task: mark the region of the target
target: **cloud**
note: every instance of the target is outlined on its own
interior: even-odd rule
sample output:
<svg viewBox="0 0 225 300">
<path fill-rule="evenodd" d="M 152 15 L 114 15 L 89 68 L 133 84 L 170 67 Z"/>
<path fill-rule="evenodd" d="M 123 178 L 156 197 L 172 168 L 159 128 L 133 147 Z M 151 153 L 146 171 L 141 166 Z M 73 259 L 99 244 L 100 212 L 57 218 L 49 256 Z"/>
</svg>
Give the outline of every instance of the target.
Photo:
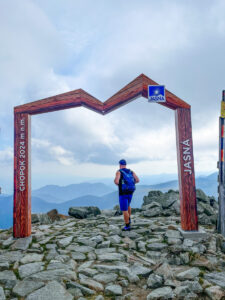
<svg viewBox="0 0 225 300">
<path fill-rule="evenodd" d="M 8 147 L 3 150 L 0 150 L 0 164 L 3 165 L 7 165 L 12 162 L 13 156 L 13 149 L 12 147 Z"/>
<path fill-rule="evenodd" d="M 197 171 L 215 171 L 218 149 L 217 135 L 218 131 L 217 122 L 219 111 L 221 91 L 224 87 L 224 71 L 225 67 L 224 54 L 225 43 L 224 1 L 220 0 L 212 1 L 205 0 L 184 2 L 176 0 L 170 1 L 107 1 L 78 1 L 66 0 L 63 4 L 59 1 L 29 0 L 13 1 L 0 1 L 0 32 L 4 46 L 0 50 L 0 84 L 1 105 L 0 116 L 1 138 L 3 144 L 2 157 L 9 157 L 0 161 L 0 167 L 5 163 L 12 167 L 13 157 L 5 153 L 13 148 L 13 106 L 36 100 L 78 88 L 82 88 L 104 101 L 142 72 L 159 83 L 165 84 L 168 89 L 192 105 L 192 119 L 195 161 Z M 123 156 L 127 157 L 132 164 L 144 172 L 173 172 L 176 168 L 176 157 L 174 112 L 157 105 L 150 105 L 142 97 L 104 117 L 82 108 L 40 115 L 32 116 L 32 158 L 36 169 L 37 163 L 46 164 L 59 173 L 71 165 L 81 173 L 94 174 L 94 167 L 98 173 L 108 171 Z"/>
<path fill-rule="evenodd" d="M 48 161 L 46 162 L 53 161 L 57 162 L 62 165 L 69 166 L 74 163 L 74 159 L 73 154 L 72 152 L 65 149 L 61 146 L 59 145 L 55 145 L 46 140 L 43 140 L 32 138 L 32 149 L 36 159 L 40 160 L 41 162 Z"/>
</svg>

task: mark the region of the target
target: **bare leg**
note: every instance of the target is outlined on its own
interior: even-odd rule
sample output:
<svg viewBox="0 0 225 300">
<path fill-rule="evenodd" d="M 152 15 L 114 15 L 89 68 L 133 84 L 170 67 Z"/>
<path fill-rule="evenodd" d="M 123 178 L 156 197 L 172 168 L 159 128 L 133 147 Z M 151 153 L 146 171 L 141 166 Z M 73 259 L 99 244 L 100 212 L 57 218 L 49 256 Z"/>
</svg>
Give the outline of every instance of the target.
<svg viewBox="0 0 225 300">
<path fill-rule="evenodd" d="M 128 211 L 123 211 L 123 215 L 125 224 L 129 224 L 129 215 Z"/>
<path fill-rule="evenodd" d="M 128 210 L 129 217 L 131 217 L 131 207 L 129 205 Z"/>
</svg>

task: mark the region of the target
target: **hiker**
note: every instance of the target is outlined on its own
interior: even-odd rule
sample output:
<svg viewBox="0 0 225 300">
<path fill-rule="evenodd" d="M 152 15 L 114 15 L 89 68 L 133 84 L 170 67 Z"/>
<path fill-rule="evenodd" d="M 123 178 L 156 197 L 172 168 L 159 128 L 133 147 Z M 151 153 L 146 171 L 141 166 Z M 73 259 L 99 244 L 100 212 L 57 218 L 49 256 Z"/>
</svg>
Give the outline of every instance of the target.
<svg viewBox="0 0 225 300">
<path fill-rule="evenodd" d="M 130 230 L 131 218 L 131 209 L 130 204 L 132 199 L 133 193 L 135 190 L 135 184 L 139 182 L 139 179 L 135 173 L 129 169 L 126 168 L 126 161 L 122 158 L 119 162 L 120 169 L 116 172 L 116 176 L 115 177 L 114 182 L 119 188 L 119 197 L 120 209 L 123 213 L 123 214 L 125 225 L 122 230 L 124 231 L 128 231 Z"/>
</svg>

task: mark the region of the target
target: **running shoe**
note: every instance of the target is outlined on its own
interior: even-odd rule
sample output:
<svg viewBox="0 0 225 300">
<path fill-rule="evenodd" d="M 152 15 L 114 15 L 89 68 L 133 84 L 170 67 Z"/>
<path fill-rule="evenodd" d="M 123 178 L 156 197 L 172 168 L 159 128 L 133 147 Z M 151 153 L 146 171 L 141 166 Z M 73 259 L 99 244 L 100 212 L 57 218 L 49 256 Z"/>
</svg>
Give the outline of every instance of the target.
<svg viewBox="0 0 225 300">
<path fill-rule="evenodd" d="M 130 231 L 131 228 L 130 225 L 128 227 L 127 225 L 123 227 L 122 230 L 123 231 Z"/>
</svg>

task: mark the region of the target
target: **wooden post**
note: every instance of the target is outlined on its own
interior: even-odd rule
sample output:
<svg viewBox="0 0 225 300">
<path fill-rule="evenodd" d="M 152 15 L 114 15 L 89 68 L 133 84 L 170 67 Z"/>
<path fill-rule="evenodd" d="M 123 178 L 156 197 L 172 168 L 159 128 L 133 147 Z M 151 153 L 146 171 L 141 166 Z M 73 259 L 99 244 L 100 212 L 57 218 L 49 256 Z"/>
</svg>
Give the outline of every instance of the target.
<svg viewBox="0 0 225 300">
<path fill-rule="evenodd" d="M 180 202 L 181 224 L 182 229 L 186 231 L 197 231 L 198 229 L 197 205 L 196 198 L 195 178 L 194 167 L 193 147 L 192 138 L 191 115 L 190 109 L 182 108 L 177 108 L 175 112 L 176 130 L 177 157 L 178 163 L 179 190 L 180 194 Z"/>
<path fill-rule="evenodd" d="M 225 236 L 225 164 L 224 166 L 225 153 L 224 148 L 225 150 L 225 120 L 224 116 L 225 112 L 224 109 L 225 95 L 225 91 L 224 89 L 222 93 L 221 112 L 221 116 L 219 119 L 219 166 L 218 164 L 219 170 L 219 174 L 218 178 L 219 182 L 218 190 L 219 194 L 218 200 L 219 204 L 219 208 L 218 217 L 217 228 L 218 232 Z"/>
<path fill-rule="evenodd" d="M 13 224 L 13 235 L 15 238 L 22 237 L 28 237 L 31 233 L 31 190 L 30 177 L 31 179 L 30 170 L 30 115 L 25 113 L 14 113 L 14 201 Z"/>
</svg>

